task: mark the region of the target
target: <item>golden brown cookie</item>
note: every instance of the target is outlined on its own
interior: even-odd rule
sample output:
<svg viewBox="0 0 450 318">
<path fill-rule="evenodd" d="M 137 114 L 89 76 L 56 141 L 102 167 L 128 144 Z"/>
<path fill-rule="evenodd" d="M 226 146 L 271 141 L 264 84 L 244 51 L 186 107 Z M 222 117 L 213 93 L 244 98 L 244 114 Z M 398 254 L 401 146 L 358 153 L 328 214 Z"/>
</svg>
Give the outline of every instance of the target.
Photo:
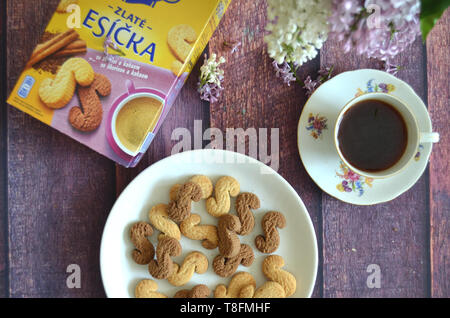
<svg viewBox="0 0 450 318">
<path fill-rule="evenodd" d="M 254 216 L 251 210 L 260 209 L 260 201 L 258 197 L 254 194 L 250 193 L 242 193 L 238 195 L 235 203 L 236 211 L 241 223 L 241 230 L 238 234 L 242 235 L 246 235 L 252 232 L 255 222 Z"/>
<path fill-rule="evenodd" d="M 181 267 L 178 264 L 174 263 L 174 268 L 172 272 L 168 278 L 168 282 L 174 286 L 182 286 L 188 283 L 194 274 L 195 273 L 202 274 L 206 272 L 208 268 L 208 260 L 205 255 L 199 252 L 191 252 L 185 258 Z"/>
<path fill-rule="evenodd" d="M 196 175 L 189 179 L 189 182 L 192 182 L 198 184 L 202 190 L 202 199 L 206 199 L 210 197 L 212 195 L 213 191 L 213 186 L 212 182 L 209 177 L 202 175 Z M 170 200 L 174 202 L 177 198 L 179 189 L 180 189 L 182 185 L 180 184 L 175 184 L 170 190 Z"/>
<path fill-rule="evenodd" d="M 169 217 L 174 221 L 178 223 L 183 221 L 190 216 L 191 212 L 191 201 L 197 202 L 201 200 L 202 194 L 202 190 L 198 184 L 192 182 L 188 182 L 179 188 L 177 196 L 177 200 L 173 201 L 169 203 L 168 212 Z"/>
<path fill-rule="evenodd" d="M 177 292 L 174 296 L 174 298 L 207 298 L 210 296 L 211 292 L 209 288 L 205 285 L 201 284 L 202 285 L 197 285 L 190 290 L 181 290 Z"/>
<path fill-rule="evenodd" d="M 213 266 L 214 272 L 218 275 L 222 277 L 228 277 L 234 274 L 237 270 L 239 265 L 243 264 L 242 265 L 247 267 L 251 266 L 254 260 L 254 254 L 252 249 L 249 245 L 245 244 L 241 244 L 240 253 L 239 251 L 238 255 L 232 258 L 226 258 L 221 255 L 216 256 L 213 261 Z"/>
<path fill-rule="evenodd" d="M 135 297 L 138 298 L 168 298 L 167 296 L 158 292 L 157 293 L 158 285 L 155 281 L 147 279 L 146 279 L 139 282 L 135 289 Z"/>
<path fill-rule="evenodd" d="M 218 245 L 218 231 L 216 226 L 210 225 L 199 225 L 201 222 L 201 217 L 196 214 L 191 214 L 191 216 L 189 217 L 180 224 L 180 229 L 182 234 L 188 238 L 195 240 L 202 240 L 202 246 L 207 249 L 215 249 Z"/>
<path fill-rule="evenodd" d="M 170 190 L 169 197 L 170 201 L 176 201 L 178 196 L 178 192 L 182 185 L 183 184 L 176 184 L 172 186 Z"/>
<path fill-rule="evenodd" d="M 88 132 L 96 130 L 101 124 L 103 116 L 103 107 L 99 95 L 103 97 L 110 95 L 111 91 L 111 83 L 107 77 L 101 74 L 96 73 L 94 80 L 90 86 L 86 87 L 78 87 L 78 94 L 81 105 L 81 107 L 77 106 L 72 108 L 69 113 L 69 121 L 74 128 L 84 132 Z"/>
<path fill-rule="evenodd" d="M 130 238 L 135 247 L 132 253 L 133 260 L 138 264 L 143 265 L 149 264 L 154 257 L 155 252 L 154 247 L 148 239 L 153 234 L 153 230 L 150 224 L 144 222 L 140 222 L 135 224 L 131 227 L 130 234 Z"/>
<path fill-rule="evenodd" d="M 281 285 L 285 292 L 285 296 L 288 297 L 295 293 L 296 289 L 296 278 L 290 273 L 282 269 L 285 264 L 284 260 L 281 256 L 275 255 L 270 255 L 264 259 L 262 266 L 262 270 L 264 274 L 268 279 Z"/>
<path fill-rule="evenodd" d="M 44 104 L 50 108 L 59 109 L 67 105 L 73 97 L 77 83 L 81 86 L 90 86 L 94 80 L 95 74 L 91 65 L 85 60 L 81 58 L 70 58 L 61 67 L 54 79 L 48 78 L 42 81 L 39 90 L 39 97 Z"/>
<path fill-rule="evenodd" d="M 217 286 L 214 292 L 214 298 L 248 298 L 246 297 L 241 297 L 244 295 L 248 295 L 246 291 L 244 294 L 243 289 L 249 288 L 255 290 L 256 284 L 254 277 L 249 273 L 245 272 L 241 272 L 234 275 L 229 283 L 228 287 L 221 284 Z"/>
<path fill-rule="evenodd" d="M 253 298 L 255 291 L 255 286 L 251 285 L 245 286 L 247 287 L 242 288 L 239 294 L 239 298 Z"/>
<path fill-rule="evenodd" d="M 206 208 L 208 213 L 216 217 L 220 217 L 225 214 L 229 213 L 231 206 L 230 196 L 234 197 L 238 195 L 240 191 L 240 184 L 236 179 L 226 176 L 219 179 L 216 183 L 214 193 L 214 197 L 209 198 L 206 202 Z"/>
<path fill-rule="evenodd" d="M 176 238 L 174 239 L 181 240 L 181 235 L 180 230 L 177 224 L 170 219 L 168 215 L 168 205 L 164 204 L 159 204 L 151 208 L 149 212 L 149 219 L 151 224 L 158 230 L 166 236 Z"/>
<path fill-rule="evenodd" d="M 198 184 L 202 190 L 202 199 L 205 199 L 210 198 L 213 192 L 213 184 L 210 178 L 206 176 L 202 175 L 195 175 L 188 181 Z"/>
<path fill-rule="evenodd" d="M 273 212 L 273 211 L 265 214 L 262 220 L 262 226 L 265 236 L 260 235 L 256 237 L 255 242 L 257 249 L 263 253 L 269 254 L 274 252 L 278 249 L 280 242 L 280 237 L 277 228 L 284 228 L 286 224 L 286 220 L 283 214 L 279 212 Z"/>
<path fill-rule="evenodd" d="M 176 239 L 169 237 L 163 237 L 159 242 L 156 251 L 156 260 L 151 260 L 148 266 L 149 272 L 154 278 L 159 279 L 165 279 L 170 276 L 174 269 L 174 264 L 171 257 L 175 257 L 180 255 L 182 251 L 181 245 Z"/>
<path fill-rule="evenodd" d="M 236 233 L 240 232 L 241 228 L 241 225 L 238 217 L 233 215 L 227 214 L 220 217 L 218 224 L 219 251 L 222 256 L 226 258 L 231 258 L 237 256 L 240 250 L 240 240 Z"/>
<path fill-rule="evenodd" d="M 253 298 L 285 298 L 286 294 L 283 288 L 279 283 L 271 281 L 268 281 L 256 290 L 254 294 Z"/>
</svg>

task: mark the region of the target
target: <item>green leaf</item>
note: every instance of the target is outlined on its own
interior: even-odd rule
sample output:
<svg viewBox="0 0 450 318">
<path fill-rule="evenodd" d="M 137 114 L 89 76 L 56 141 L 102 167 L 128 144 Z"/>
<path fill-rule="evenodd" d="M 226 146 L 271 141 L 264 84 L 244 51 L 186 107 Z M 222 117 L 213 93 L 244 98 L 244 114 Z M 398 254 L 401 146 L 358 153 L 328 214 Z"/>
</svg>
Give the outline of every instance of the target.
<svg viewBox="0 0 450 318">
<path fill-rule="evenodd" d="M 422 34 L 423 41 L 425 42 L 428 35 L 438 20 L 439 20 L 446 8 L 450 6 L 450 0 L 421 0 L 421 13 L 420 22 Z"/>
</svg>

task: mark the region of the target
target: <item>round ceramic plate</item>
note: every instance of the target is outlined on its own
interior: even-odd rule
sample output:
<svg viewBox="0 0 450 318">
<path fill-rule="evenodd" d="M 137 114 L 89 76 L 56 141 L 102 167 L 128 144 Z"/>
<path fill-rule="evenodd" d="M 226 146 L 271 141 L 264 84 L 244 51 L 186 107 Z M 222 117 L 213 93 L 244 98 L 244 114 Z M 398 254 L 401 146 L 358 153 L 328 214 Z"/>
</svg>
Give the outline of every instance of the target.
<svg viewBox="0 0 450 318">
<path fill-rule="evenodd" d="M 239 266 L 238 271 L 250 272 L 254 276 L 258 287 L 267 281 L 262 272 L 262 262 L 267 255 L 259 252 L 255 247 L 254 241 L 256 236 L 263 233 L 260 223 L 264 214 L 272 210 L 280 211 L 286 216 L 287 226 L 280 230 L 281 243 L 275 254 L 282 256 L 286 264 L 284 268 L 297 278 L 297 291 L 292 297 L 310 297 L 313 290 L 317 273 L 318 253 L 315 232 L 309 215 L 302 201 L 294 189 L 278 174 L 259 161 L 237 153 L 218 150 L 199 150 L 175 155 L 154 164 L 141 173 L 123 192 L 113 207 L 105 226 L 101 243 L 100 260 L 102 280 L 108 297 L 134 297 L 134 288 L 141 279 L 153 279 L 148 272 L 148 266 L 135 264 L 131 257 L 134 247 L 129 238 L 129 231 L 133 223 L 140 221 L 148 221 L 148 211 L 157 203 L 169 203 L 169 190 L 174 184 L 185 182 L 194 175 L 201 174 L 209 176 L 214 183 L 222 176 L 232 176 L 240 182 L 242 192 L 253 192 L 260 198 L 261 208 L 254 211 L 256 226 L 251 234 L 240 237 L 242 243 L 250 244 L 255 253 L 255 262 L 249 267 Z M 206 251 L 199 242 L 182 237 L 181 242 L 183 250 L 182 255 L 173 259 L 179 265 L 189 252 L 199 251 L 205 254 L 209 261 L 208 271 L 203 275 L 195 274 L 189 283 L 182 287 L 173 287 L 165 280 L 155 280 L 159 285 L 158 291 L 172 297 L 178 290 L 191 288 L 198 284 L 205 284 L 213 291 L 218 284 L 228 284 L 231 278 L 222 278 L 215 274 L 211 265 L 214 257 L 218 255 L 218 249 Z M 192 204 L 192 212 L 202 216 L 202 224 L 217 224 L 217 219 L 206 213 L 205 200 Z M 150 240 L 156 246 L 158 233 L 154 233 Z M 230 213 L 235 213 L 233 207 Z M 231 204 L 234 208 L 234 199 Z"/>
<path fill-rule="evenodd" d="M 432 144 L 421 144 L 417 150 L 414 162 L 401 172 L 394 176 L 386 179 L 370 179 L 358 175 L 346 167 L 338 156 L 334 143 L 333 134 L 338 114 L 344 105 L 353 98 L 366 93 L 381 92 L 392 94 L 408 104 L 416 116 L 421 132 L 432 132 L 431 121 L 426 107 L 421 99 L 408 84 L 385 72 L 375 70 L 365 69 L 343 73 L 326 82 L 317 89 L 307 102 L 302 112 L 298 127 L 298 147 L 302 161 L 309 175 L 322 190 L 332 196 L 342 201 L 358 205 L 371 205 L 389 201 L 400 195 L 412 187 L 422 175 L 427 165 L 432 149 Z"/>
</svg>

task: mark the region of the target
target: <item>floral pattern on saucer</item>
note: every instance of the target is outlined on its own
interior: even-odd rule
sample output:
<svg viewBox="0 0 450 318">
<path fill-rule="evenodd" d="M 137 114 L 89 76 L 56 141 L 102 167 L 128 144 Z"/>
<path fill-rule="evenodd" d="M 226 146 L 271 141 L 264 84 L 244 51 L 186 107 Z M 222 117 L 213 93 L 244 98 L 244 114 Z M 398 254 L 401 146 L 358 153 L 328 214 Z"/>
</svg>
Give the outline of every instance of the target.
<svg viewBox="0 0 450 318">
<path fill-rule="evenodd" d="M 417 163 L 420 160 L 421 156 L 421 152 L 423 151 L 424 147 L 421 143 L 419 146 L 419 147 L 418 151 L 415 156 L 414 159 Z"/>
<path fill-rule="evenodd" d="M 315 139 L 319 139 L 322 135 L 324 130 L 327 130 L 328 128 L 327 124 L 328 120 L 327 118 L 318 114 L 314 116 L 312 113 L 309 114 L 308 123 L 306 127 L 306 130 L 310 131 L 310 135 Z"/>
<path fill-rule="evenodd" d="M 374 79 L 372 79 L 367 82 L 366 86 L 367 86 L 366 90 L 364 91 L 360 88 L 359 87 L 355 97 L 358 97 L 368 93 L 373 93 L 377 92 L 386 93 L 391 93 L 395 91 L 396 87 L 392 84 L 383 83 L 377 84 Z"/>
<path fill-rule="evenodd" d="M 367 187 L 372 188 L 374 179 L 361 176 L 350 169 L 342 162 L 340 164 L 340 172 L 336 172 L 336 175 L 340 178 L 344 180 L 335 187 L 341 192 L 352 193 L 357 193 L 359 197 L 364 194 Z"/>
<path fill-rule="evenodd" d="M 425 171 L 432 148 L 432 144 L 424 144 L 416 150 L 415 161 L 398 174 L 389 178 L 370 180 L 358 175 L 346 167 L 335 149 L 332 130 L 338 115 L 344 105 L 354 98 L 356 94 L 366 94 L 376 92 L 388 93 L 408 103 L 417 118 L 420 131 L 427 132 L 432 132 L 431 119 L 424 103 L 409 84 L 385 72 L 369 69 L 344 72 L 323 83 L 311 96 L 303 108 L 297 131 L 297 141 L 300 157 L 307 172 L 319 188 L 333 197 L 346 203 L 364 206 L 383 203 L 394 199 L 411 188 Z M 321 135 L 312 133 L 317 116 L 327 118 L 328 130 L 321 129 Z"/>
</svg>

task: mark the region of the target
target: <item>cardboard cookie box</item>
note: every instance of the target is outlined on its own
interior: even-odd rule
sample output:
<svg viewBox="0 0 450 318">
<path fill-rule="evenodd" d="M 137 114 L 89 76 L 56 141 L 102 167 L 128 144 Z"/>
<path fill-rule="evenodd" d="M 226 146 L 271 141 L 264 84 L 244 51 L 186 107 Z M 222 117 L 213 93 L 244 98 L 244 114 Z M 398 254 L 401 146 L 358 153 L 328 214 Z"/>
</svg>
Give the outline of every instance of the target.
<svg viewBox="0 0 450 318">
<path fill-rule="evenodd" d="M 126 167 L 135 167 L 147 150 L 169 111 L 188 76 L 232 0 L 62 0 L 8 99 L 8 103 L 62 132 Z"/>
</svg>

